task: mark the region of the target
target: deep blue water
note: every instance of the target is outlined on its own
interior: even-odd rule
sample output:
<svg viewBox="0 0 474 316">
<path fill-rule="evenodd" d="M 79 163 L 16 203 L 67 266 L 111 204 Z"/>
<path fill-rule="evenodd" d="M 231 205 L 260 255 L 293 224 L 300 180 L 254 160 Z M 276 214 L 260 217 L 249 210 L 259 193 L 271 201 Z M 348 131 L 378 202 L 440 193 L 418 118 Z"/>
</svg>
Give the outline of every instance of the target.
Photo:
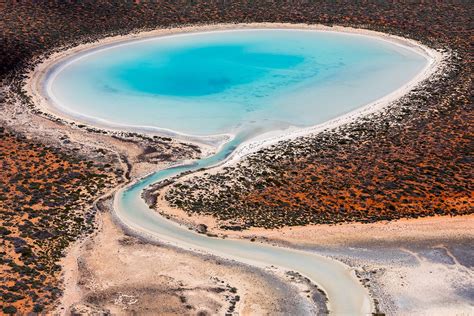
<svg viewBox="0 0 474 316">
<path fill-rule="evenodd" d="M 179 51 L 169 54 L 164 58 L 155 52 L 146 56 L 139 62 L 130 63 L 126 65 L 115 65 L 110 70 L 109 75 L 115 77 L 131 91 L 138 91 L 157 96 L 171 96 L 184 97 L 203 96 L 221 93 L 236 86 L 253 83 L 262 85 L 261 77 L 272 76 L 266 84 L 275 85 L 284 83 L 282 79 L 275 76 L 283 70 L 294 68 L 305 60 L 302 56 L 256 52 L 249 51 L 245 45 L 222 45 L 208 45 L 201 47 L 185 47 Z M 285 81 L 289 82 L 296 74 L 290 75 Z"/>
</svg>

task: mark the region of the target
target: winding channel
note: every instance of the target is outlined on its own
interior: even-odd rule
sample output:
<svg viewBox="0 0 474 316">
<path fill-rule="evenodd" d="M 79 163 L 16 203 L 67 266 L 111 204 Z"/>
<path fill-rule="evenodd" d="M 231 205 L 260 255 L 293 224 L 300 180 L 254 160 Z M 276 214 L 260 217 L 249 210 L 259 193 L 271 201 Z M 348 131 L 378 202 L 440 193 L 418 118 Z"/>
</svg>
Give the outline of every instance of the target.
<svg viewBox="0 0 474 316">
<path fill-rule="evenodd" d="M 287 270 L 296 271 L 307 277 L 326 293 L 328 301 L 328 308 L 331 314 L 338 315 L 370 315 L 374 310 L 373 302 L 368 291 L 359 281 L 351 269 L 340 262 L 309 251 L 305 251 L 236 239 L 226 239 L 214 238 L 199 234 L 163 217 L 157 212 L 149 208 L 142 197 L 143 190 L 150 185 L 185 172 L 190 172 L 224 163 L 236 153 L 236 149 L 241 148 L 244 143 L 248 145 L 250 138 L 248 129 L 247 134 L 243 131 L 239 132 L 233 139 L 221 147 L 219 151 L 213 155 L 188 164 L 179 165 L 160 170 L 117 191 L 114 198 L 114 209 L 116 217 L 127 227 L 139 234 L 188 250 L 203 253 L 210 254 L 262 268 L 274 266 Z M 413 78 L 400 89 L 414 86 L 415 83 L 427 77 L 429 73 L 427 65 L 417 76 L 417 80 Z M 55 100 L 48 89 L 43 86 L 43 96 L 47 103 Z M 42 82 L 47 86 L 48 78 Z M 62 112 L 56 108 L 56 114 Z"/>
<path fill-rule="evenodd" d="M 207 253 L 259 267 L 276 266 L 288 270 L 296 271 L 307 277 L 326 293 L 328 300 L 328 310 L 335 315 L 369 315 L 373 309 L 372 302 L 368 292 L 356 278 L 353 271 L 338 261 L 309 252 L 241 240 L 213 238 L 197 233 L 166 219 L 155 211 L 150 209 L 141 196 L 142 191 L 150 185 L 186 171 L 193 171 L 215 165 L 225 160 L 232 152 L 240 141 L 238 137 L 225 145 L 216 155 L 199 160 L 192 164 L 173 167 L 159 171 L 117 192 L 114 201 L 114 208 L 116 215 L 125 225 L 138 232 L 179 247 L 189 250 Z"/>
</svg>

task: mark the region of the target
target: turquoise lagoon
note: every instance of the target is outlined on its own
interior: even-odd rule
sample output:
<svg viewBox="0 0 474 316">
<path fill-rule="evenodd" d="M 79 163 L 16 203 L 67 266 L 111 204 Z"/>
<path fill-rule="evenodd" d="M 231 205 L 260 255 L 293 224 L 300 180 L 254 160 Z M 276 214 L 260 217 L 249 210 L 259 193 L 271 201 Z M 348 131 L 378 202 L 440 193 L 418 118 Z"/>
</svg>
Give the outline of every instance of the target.
<svg viewBox="0 0 474 316">
<path fill-rule="evenodd" d="M 425 67 L 427 60 L 420 54 L 403 46 L 368 36 L 324 31 L 265 29 L 190 33 L 137 40 L 103 47 L 74 56 L 51 70 L 47 80 L 48 94 L 60 110 L 91 122 L 102 121 L 120 125 L 164 129 L 180 133 L 201 136 L 230 133 L 235 134 L 243 130 L 262 129 L 266 130 L 315 125 L 336 117 L 376 100 L 401 87 Z"/>
</svg>

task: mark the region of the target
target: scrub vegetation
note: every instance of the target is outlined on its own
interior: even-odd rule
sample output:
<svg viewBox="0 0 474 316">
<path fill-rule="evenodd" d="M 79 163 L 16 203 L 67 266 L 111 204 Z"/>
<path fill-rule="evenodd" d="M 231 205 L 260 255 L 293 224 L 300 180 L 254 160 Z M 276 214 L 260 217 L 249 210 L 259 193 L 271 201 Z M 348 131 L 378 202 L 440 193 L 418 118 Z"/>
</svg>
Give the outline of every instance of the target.
<svg viewBox="0 0 474 316">
<path fill-rule="evenodd" d="M 61 153 L 58 149 L 45 146 L 14 135 L 1 127 L 0 132 L 0 188 L 0 268 L 0 277 L 1 281 L 0 292 L 2 311 L 8 313 L 27 311 L 41 312 L 61 295 L 59 280 L 61 269 L 57 263 L 67 246 L 79 236 L 92 232 L 94 225 L 94 200 L 116 184 L 112 166 L 105 163 L 101 164 Z"/>
</svg>

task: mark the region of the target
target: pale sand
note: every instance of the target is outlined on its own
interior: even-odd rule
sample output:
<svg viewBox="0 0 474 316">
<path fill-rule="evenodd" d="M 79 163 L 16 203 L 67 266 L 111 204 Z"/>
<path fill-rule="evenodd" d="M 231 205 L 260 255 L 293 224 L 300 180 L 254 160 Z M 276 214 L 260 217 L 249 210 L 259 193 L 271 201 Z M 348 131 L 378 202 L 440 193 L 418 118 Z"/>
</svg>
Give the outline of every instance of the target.
<svg viewBox="0 0 474 316">
<path fill-rule="evenodd" d="M 109 311 L 113 314 L 126 314 L 134 312 L 149 314 L 196 314 L 202 311 L 206 315 L 225 314 L 231 304 L 230 300 L 238 295 L 239 299 L 236 304 L 236 311 L 242 315 L 258 315 L 279 313 L 286 314 L 314 313 L 316 311 L 307 295 L 315 291 L 312 287 L 299 280 L 292 279 L 278 271 L 271 269 L 261 272 L 255 269 L 216 258 L 197 255 L 167 247 L 142 242 L 138 239 L 126 235 L 112 222 L 110 213 L 101 213 L 98 218 L 101 224 L 95 236 L 73 246 L 63 261 L 64 270 L 65 292 L 56 311 L 59 314 L 67 314 L 73 311 L 86 313 Z M 231 290 L 235 286 L 236 292 Z"/>
<path fill-rule="evenodd" d="M 404 95 L 414 87 L 438 70 L 446 56 L 413 40 L 369 30 L 336 26 L 330 27 L 322 25 L 279 23 L 249 23 L 247 24 L 219 24 L 181 27 L 181 28 L 163 29 L 105 38 L 93 43 L 82 44 L 72 48 L 54 53 L 35 67 L 29 74 L 29 78 L 26 82 L 25 88 L 27 92 L 33 99 L 34 103 L 40 110 L 70 122 L 77 122 L 108 130 L 125 130 L 148 134 L 177 137 L 181 140 L 212 146 L 217 150 L 225 142 L 235 136 L 231 134 L 215 135 L 202 137 L 185 134 L 175 131 L 146 126 L 127 126 L 88 117 L 61 108 L 59 104 L 55 104 L 48 95 L 44 83 L 49 70 L 54 66 L 58 65 L 74 56 L 79 56 L 92 50 L 105 49 L 112 45 L 121 45 L 134 40 L 143 40 L 148 38 L 181 34 L 185 33 L 221 31 L 240 29 L 288 29 L 315 30 L 331 32 L 339 32 L 374 37 L 413 50 L 424 56 L 428 62 L 426 66 L 420 73 L 407 83 L 395 91 L 376 101 L 330 121 L 309 128 L 293 128 L 283 131 L 276 131 L 263 134 L 242 144 L 232 155 L 227 164 L 234 163 L 244 156 L 280 141 L 317 133 L 325 129 L 333 128 L 353 121 L 360 117 L 379 111 L 395 100 Z"/>
<path fill-rule="evenodd" d="M 201 223 L 208 225 L 210 234 L 215 234 L 221 237 L 251 239 L 260 242 L 307 249 L 343 262 L 356 270 L 363 281 L 369 287 L 372 296 L 378 303 L 380 310 L 389 315 L 474 315 L 474 306 L 471 299 L 474 292 L 474 255 L 471 250 L 474 239 L 474 215 L 452 217 L 440 216 L 415 219 L 403 219 L 396 221 L 367 224 L 356 223 L 335 225 L 314 225 L 282 228 L 273 230 L 254 228 L 241 232 L 232 232 L 215 229 L 219 225 L 214 218 L 207 216 L 187 216 L 183 211 L 171 208 L 160 198 L 157 203 L 160 211 L 177 221 L 193 227 Z"/>
</svg>

